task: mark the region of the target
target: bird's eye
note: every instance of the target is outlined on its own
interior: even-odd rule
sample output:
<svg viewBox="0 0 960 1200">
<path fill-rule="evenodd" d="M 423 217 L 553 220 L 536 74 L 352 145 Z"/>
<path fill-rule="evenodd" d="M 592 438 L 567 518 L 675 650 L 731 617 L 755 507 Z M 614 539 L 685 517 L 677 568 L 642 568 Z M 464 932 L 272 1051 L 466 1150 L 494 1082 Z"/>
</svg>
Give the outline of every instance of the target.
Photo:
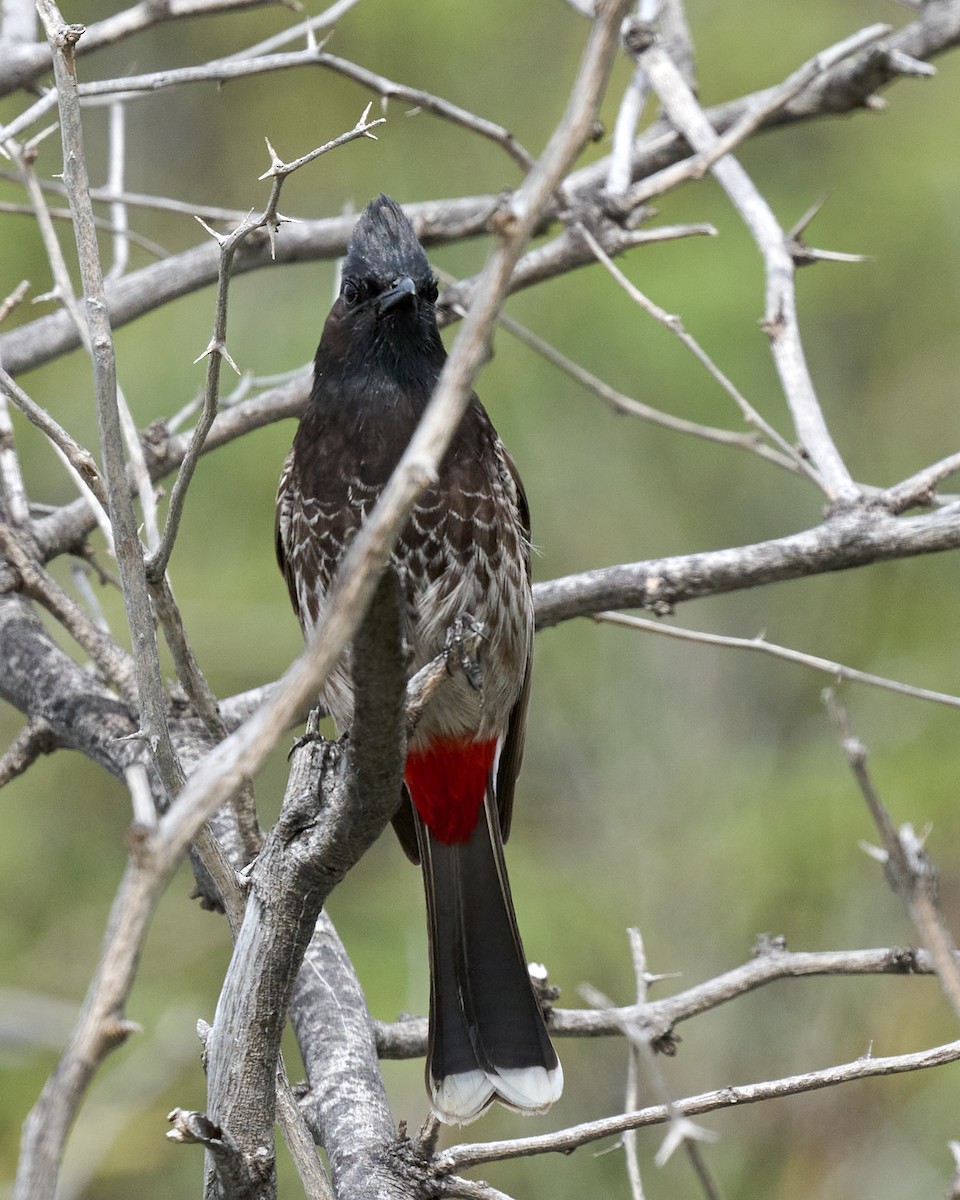
<svg viewBox="0 0 960 1200">
<path fill-rule="evenodd" d="M 356 304 L 360 297 L 360 287 L 352 280 L 348 279 L 343 282 L 341 290 L 341 295 L 345 303 L 349 306 Z"/>
<path fill-rule="evenodd" d="M 421 294 L 426 301 L 430 303 L 435 303 L 438 297 L 438 286 L 435 279 L 432 277 L 423 289 Z"/>
</svg>

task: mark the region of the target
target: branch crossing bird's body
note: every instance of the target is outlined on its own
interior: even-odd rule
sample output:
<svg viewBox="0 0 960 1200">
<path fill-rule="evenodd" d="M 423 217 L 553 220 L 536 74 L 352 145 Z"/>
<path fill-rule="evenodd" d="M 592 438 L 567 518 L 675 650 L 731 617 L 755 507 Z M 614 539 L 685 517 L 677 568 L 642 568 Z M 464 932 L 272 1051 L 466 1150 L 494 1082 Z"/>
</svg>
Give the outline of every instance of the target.
<svg viewBox="0 0 960 1200">
<path fill-rule="evenodd" d="M 442 1120 L 464 1122 L 476 1117 L 494 1098 L 521 1111 L 543 1111 L 560 1095 L 562 1077 L 523 958 L 502 854 L 522 749 L 533 634 L 528 507 L 515 468 L 475 395 L 440 466 L 438 480 L 420 498 L 392 556 L 401 589 L 401 621 L 412 673 L 444 651 L 456 622 L 470 622 L 481 630 L 479 673 L 453 669 L 428 704 L 410 740 L 404 774 L 406 794 L 394 824 L 406 849 L 423 866 L 431 947 L 431 1032 L 427 1071 L 433 1106 Z M 348 544 L 378 499 L 426 407 L 446 358 L 435 319 L 436 286 L 426 257 L 399 205 L 381 195 L 360 216 L 345 260 L 341 293 L 328 318 L 316 356 L 314 388 L 280 479 L 277 507 L 277 552 L 301 625 L 308 634 L 323 616 L 325 598 Z M 352 724 L 352 694 L 348 665 L 342 660 L 325 685 L 322 700 L 342 731 Z"/>
</svg>

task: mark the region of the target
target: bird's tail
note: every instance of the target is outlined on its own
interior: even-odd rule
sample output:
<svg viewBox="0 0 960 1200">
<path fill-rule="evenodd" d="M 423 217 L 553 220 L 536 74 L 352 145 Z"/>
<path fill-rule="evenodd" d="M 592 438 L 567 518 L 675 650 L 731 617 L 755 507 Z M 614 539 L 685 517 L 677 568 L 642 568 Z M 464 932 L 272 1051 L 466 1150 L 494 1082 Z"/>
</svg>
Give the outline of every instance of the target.
<svg viewBox="0 0 960 1200">
<path fill-rule="evenodd" d="M 442 1121 L 462 1124 L 476 1118 L 494 1099 L 525 1114 L 545 1111 L 562 1093 L 562 1070 L 546 1030 L 539 1001 L 530 980 L 516 922 L 504 862 L 498 817 L 489 790 L 474 829 L 468 841 L 447 844 L 438 841 L 418 818 L 417 825 L 427 901 L 431 976 L 430 1017 L 431 1039 L 427 1063 L 427 1082 L 435 1111 Z"/>
</svg>

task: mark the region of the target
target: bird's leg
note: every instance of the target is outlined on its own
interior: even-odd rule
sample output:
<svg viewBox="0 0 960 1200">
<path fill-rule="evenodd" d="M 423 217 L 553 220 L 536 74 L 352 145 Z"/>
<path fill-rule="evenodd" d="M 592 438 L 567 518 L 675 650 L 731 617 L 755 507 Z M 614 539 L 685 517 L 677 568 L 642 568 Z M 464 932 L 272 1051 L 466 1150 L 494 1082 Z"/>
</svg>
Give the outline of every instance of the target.
<svg viewBox="0 0 960 1200">
<path fill-rule="evenodd" d="M 434 695 L 442 682 L 458 668 L 462 669 L 471 687 L 477 690 L 482 688 L 482 671 L 479 652 L 481 642 L 485 636 L 482 624 L 467 614 L 456 618 L 447 631 L 443 651 L 413 675 L 407 686 L 407 727 L 408 737 L 412 735 L 427 705 Z"/>
<path fill-rule="evenodd" d="M 483 686 L 483 675 L 480 653 L 481 644 L 485 637 L 483 624 L 467 613 L 455 619 L 447 631 L 444 648 L 444 653 L 448 673 L 452 674 L 455 666 L 462 670 L 471 688 L 476 691 L 481 691 Z"/>
</svg>

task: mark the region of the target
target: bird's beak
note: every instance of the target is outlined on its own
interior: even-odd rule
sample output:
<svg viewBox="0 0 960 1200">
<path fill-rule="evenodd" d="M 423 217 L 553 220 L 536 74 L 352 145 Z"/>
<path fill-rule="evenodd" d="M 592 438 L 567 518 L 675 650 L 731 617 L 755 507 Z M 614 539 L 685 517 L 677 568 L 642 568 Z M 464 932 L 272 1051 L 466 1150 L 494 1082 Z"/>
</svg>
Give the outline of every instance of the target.
<svg viewBox="0 0 960 1200">
<path fill-rule="evenodd" d="M 385 290 L 378 296 L 376 304 L 378 315 L 382 315 L 407 298 L 416 296 L 416 286 L 413 280 L 408 276 L 401 276 L 395 280 L 391 286 Z"/>
</svg>

